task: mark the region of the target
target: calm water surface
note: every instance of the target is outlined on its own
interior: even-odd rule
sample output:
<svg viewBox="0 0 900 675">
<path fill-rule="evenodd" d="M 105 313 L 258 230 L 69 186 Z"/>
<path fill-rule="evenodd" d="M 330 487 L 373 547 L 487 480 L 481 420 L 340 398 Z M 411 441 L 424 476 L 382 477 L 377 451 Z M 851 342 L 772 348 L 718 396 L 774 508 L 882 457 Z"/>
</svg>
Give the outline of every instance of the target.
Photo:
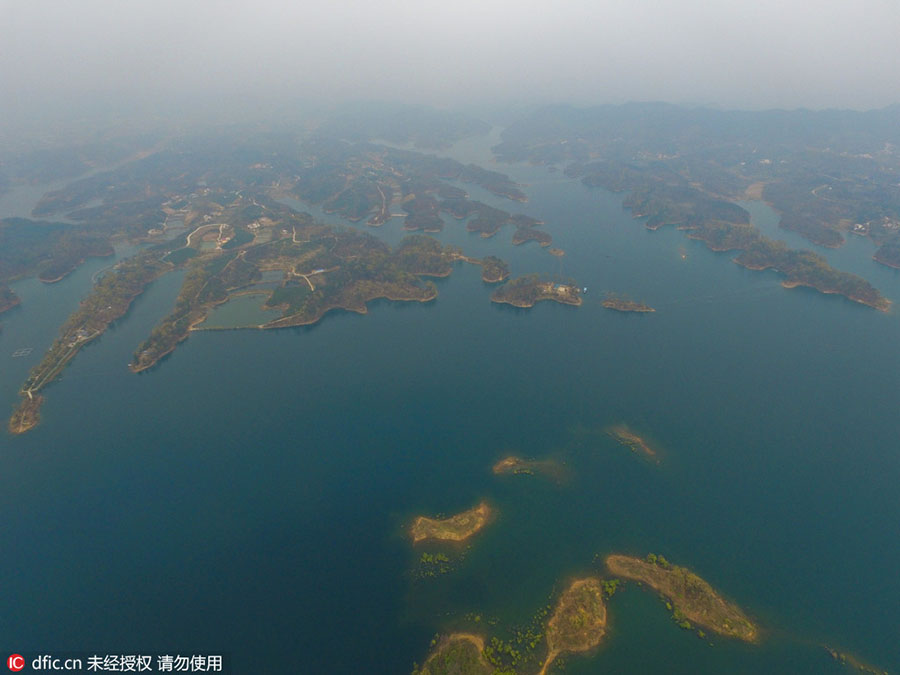
<svg viewBox="0 0 900 675">
<path fill-rule="evenodd" d="M 509 228 L 487 240 L 465 233 L 464 224 L 449 218 L 440 239 L 475 255 L 500 254 L 514 271 L 572 277 L 589 290 L 580 309 L 544 303 L 527 312 L 491 303 L 477 267 L 462 265 L 438 283 L 440 296 L 433 304 L 373 302 L 368 316 L 333 312 L 317 326 L 277 331 L 209 331 L 195 333 L 155 369 L 136 377 L 125 368 L 133 351 L 173 303 L 182 277 L 175 273 L 156 282 L 115 327 L 81 353 L 48 392 L 41 426 L 23 437 L 0 436 L 0 538 L 1 636 L 17 650 L 57 650 L 231 652 L 238 672 L 409 672 L 437 631 L 476 627 L 463 617 L 471 611 L 499 620 L 498 629 L 525 621 L 575 575 L 600 571 L 595 555 L 657 552 L 692 568 L 753 615 L 766 631 L 758 647 L 678 631 L 657 598 L 631 584 L 610 601 L 610 638 L 592 658 L 569 658 L 567 672 L 841 672 L 819 645 L 829 643 L 887 670 L 900 669 L 900 545 L 899 317 L 803 289 L 784 290 L 776 274 L 747 271 L 671 228 L 648 232 L 621 207 L 622 196 L 586 188 L 542 167 L 500 167 L 525 184 L 531 201 L 517 205 L 466 186 L 474 198 L 541 218 L 566 256 L 557 260 L 533 243 L 512 248 Z M 24 305 L 4 316 L 0 344 L 0 396 L 12 407 L 19 384 L 108 260 L 97 260 L 52 287 L 30 280 L 15 285 Z M 405 533 L 412 517 L 466 509 L 486 498 L 499 513 L 450 575 L 416 580 L 417 556 Z M 869 242 L 855 240 L 825 255 L 900 301 L 898 273 L 872 262 Z M 507 453 L 565 461 L 570 477 L 560 485 L 535 477 L 494 477 L 489 467 Z M 659 467 L 644 462 L 602 434 L 605 426 L 623 422 L 652 438 L 662 451 Z M 599 306 L 605 291 L 624 292 L 657 308 L 651 316 L 622 315 Z M 751 205 L 754 221 L 778 239 L 777 215 L 760 203 Z M 485 141 L 458 145 L 456 157 L 483 160 Z M 400 218 L 372 231 L 394 243 L 404 234 Z M 35 347 L 30 357 L 11 358 L 16 348 Z"/>
</svg>

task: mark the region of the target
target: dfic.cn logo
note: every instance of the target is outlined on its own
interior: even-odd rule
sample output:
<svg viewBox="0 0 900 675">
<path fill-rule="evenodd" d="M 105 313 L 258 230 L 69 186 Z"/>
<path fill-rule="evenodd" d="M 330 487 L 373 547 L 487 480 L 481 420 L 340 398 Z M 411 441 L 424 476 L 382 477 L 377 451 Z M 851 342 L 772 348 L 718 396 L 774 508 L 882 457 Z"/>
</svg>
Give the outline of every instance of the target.
<svg viewBox="0 0 900 675">
<path fill-rule="evenodd" d="M 11 671 L 17 672 L 23 670 L 25 666 L 25 661 L 23 657 L 18 654 L 13 654 L 8 659 L 8 666 Z"/>
</svg>

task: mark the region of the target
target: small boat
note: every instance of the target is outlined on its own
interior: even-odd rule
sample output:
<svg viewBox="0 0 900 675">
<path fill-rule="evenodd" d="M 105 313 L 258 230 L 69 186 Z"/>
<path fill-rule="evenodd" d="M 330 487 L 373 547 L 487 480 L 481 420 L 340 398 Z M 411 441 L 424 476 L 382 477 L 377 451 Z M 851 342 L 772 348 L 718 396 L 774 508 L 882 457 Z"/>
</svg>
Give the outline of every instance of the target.
<svg viewBox="0 0 900 675">
<path fill-rule="evenodd" d="M 587 292 L 587 287 L 584 287 L 582 292 L 584 293 L 582 294 L 586 294 Z"/>
</svg>

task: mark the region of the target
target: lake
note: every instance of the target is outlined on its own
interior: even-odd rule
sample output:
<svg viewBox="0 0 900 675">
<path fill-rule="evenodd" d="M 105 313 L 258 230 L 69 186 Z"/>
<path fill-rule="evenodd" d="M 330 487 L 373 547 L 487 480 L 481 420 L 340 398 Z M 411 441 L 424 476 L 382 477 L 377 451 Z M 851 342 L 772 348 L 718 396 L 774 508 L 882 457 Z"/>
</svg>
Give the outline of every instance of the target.
<svg viewBox="0 0 900 675">
<path fill-rule="evenodd" d="M 499 255 L 515 275 L 537 272 L 588 287 L 581 308 L 542 303 L 527 311 L 494 304 L 476 266 L 458 264 L 432 304 L 372 302 L 366 316 L 337 311 L 306 328 L 195 332 L 156 368 L 137 376 L 126 369 L 133 351 L 175 301 L 182 275 L 157 280 L 114 327 L 80 353 L 46 395 L 41 426 L 20 437 L 0 436 L 0 526 L 3 644 L 22 651 L 231 653 L 235 672 L 408 672 L 426 658 L 433 635 L 459 629 L 501 636 L 548 603 L 578 574 L 603 574 L 602 559 L 610 553 L 659 554 L 694 570 L 758 621 L 765 634 L 759 646 L 679 630 L 655 594 L 629 583 L 609 601 L 610 634 L 596 654 L 568 658 L 567 672 L 842 672 L 821 647 L 829 644 L 885 669 L 900 668 L 900 538 L 900 415 L 900 319 L 836 297 L 782 286 L 776 273 L 748 271 L 671 227 L 649 232 L 622 207 L 623 196 L 585 187 L 543 167 L 490 165 L 523 183 L 530 201 L 519 205 L 464 184 L 474 199 L 540 218 L 565 256 L 557 259 L 533 243 L 513 248 L 510 227 L 484 240 L 450 217 L 438 238 L 474 256 Z M 109 259 L 91 261 L 57 285 L 28 280 L 13 285 L 24 304 L 2 317 L 0 395 L 11 410 L 20 384 Z M 453 514 L 484 499 L 498 514 L 444 576 L 418 579 L 419 555 L 442 547 L 411 544 L 408 529 L 415 515 Z M 835 252 L 805 244 L 900 302 L 899 272 L 874 263 L 870 243 L 857 238 Z M 559 483 L 536 476 L 494 476 L 490 466 L 508 454 L 564 462 L 569 477 Z M 643 461 L 603 432 L 621 422 L 651 439 L 661 452 L 659 466 Z M 619 314 L 600 306 L 606 292 L 624 293 L 657 309 L 652 315 Z M 769 236 L 785 239 L 769 206 L 753 203 L 752 218 Z M 462 161 L 484 160 L 490 139 L 475 139 L 448 151 Z M 225 320 L 259 322 L 261 296 L 248 296 Z M 396 217 L 378 229 L 359 226 L 395 244 L 404 232 Z M 27 357 L 10 356 L 24 346 L 35 348 Z"/>
</svg>

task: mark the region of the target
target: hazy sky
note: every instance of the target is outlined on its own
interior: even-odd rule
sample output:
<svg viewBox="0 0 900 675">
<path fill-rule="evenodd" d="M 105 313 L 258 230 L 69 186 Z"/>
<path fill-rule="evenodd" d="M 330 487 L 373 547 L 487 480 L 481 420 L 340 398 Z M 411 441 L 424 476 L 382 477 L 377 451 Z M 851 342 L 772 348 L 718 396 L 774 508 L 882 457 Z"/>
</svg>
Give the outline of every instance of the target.
<svg viewBox="0 0 900 675">
<path fill-rule="evenodd" d="M 192 92 L 214 103 L 311 97 L 322 99 L 371 98 L 451 105 L 455 102 L 512 102 L 571 101 L 579 104 L 647 100 L 717 104 L 726 107 L 879 107 L 900 101 L 900 0 L 677 0 L 557 0 L 553 2 L 514 0 L 366 0 L 0 0 L 0 107 L 25 110 L 32 105 L 63 106 L 75 95 L 102 95 L 104 101 L 181 99 Z"/>
</svg>

